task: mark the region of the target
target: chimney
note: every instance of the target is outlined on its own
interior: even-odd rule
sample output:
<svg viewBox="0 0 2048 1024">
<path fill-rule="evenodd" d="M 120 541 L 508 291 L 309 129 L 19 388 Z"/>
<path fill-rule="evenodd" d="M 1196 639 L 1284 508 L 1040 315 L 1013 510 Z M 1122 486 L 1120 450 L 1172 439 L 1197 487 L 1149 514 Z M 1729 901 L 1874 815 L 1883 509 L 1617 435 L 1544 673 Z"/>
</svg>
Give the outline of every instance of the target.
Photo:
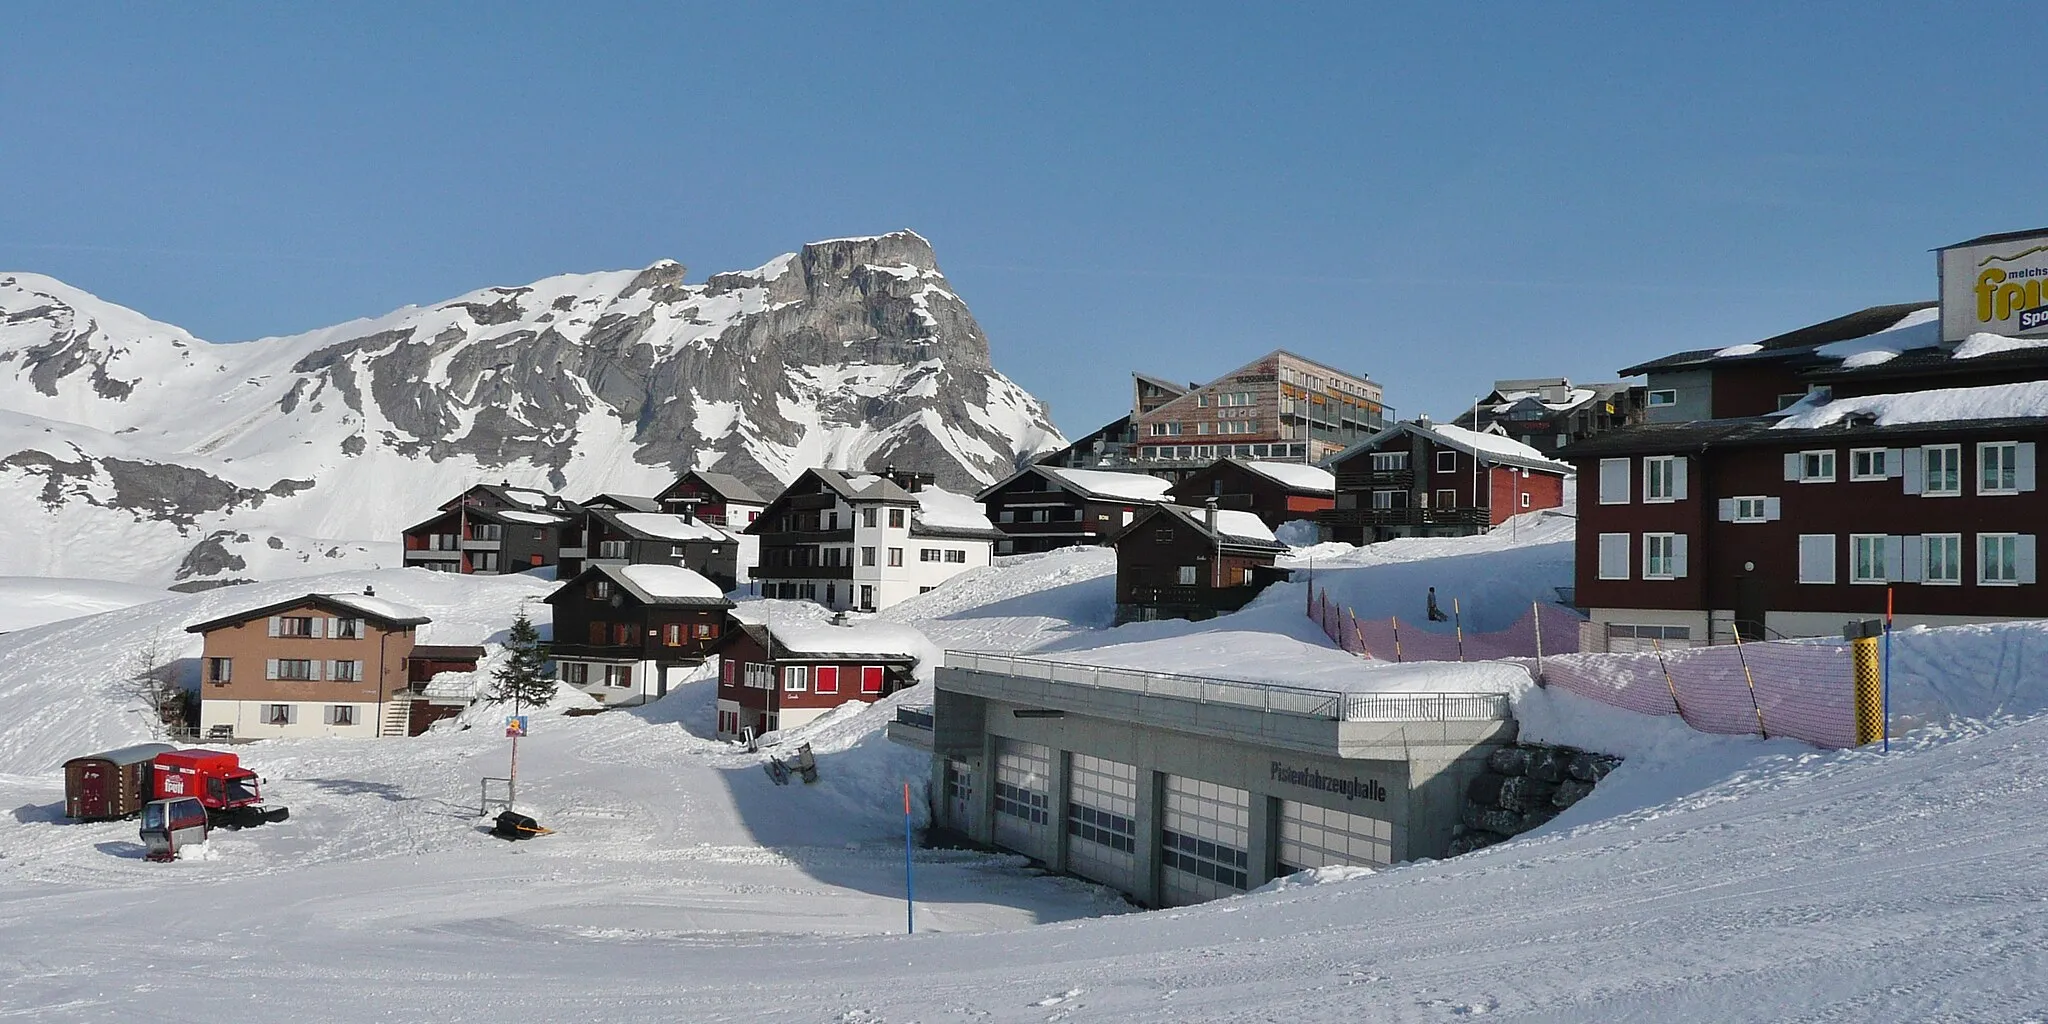
<svg viewBox="0 0 2048 1024">
<path fill-rule="evenodd" d="M 849 617 L 846 611 L 842 610 L 834 613 L 830 619 L 830 623 L 835 626 L 850 626 L 850 622 Z"/>
<path fill-rule="evenodd" d="M 1426 414 L 1419 414 L 1414 421 L 1418 426 L 1428 430 L 1432 425 L 1431 418 Z"/>
<path fill-rule="evenodd" d="M 363 592 L 364 596 L 369 596 L 374 597 L 375 595 L 374 587 L 370 585 L 366 585 Z"/>
<path fill-rule="evenodd" d="M 1205 526 L 1212 534 L 1216 532 L 1218 504 L 1216 497 L 1211 496 L 1205 499 L 1204 503 L 1205 511 Z"/>
</svg>

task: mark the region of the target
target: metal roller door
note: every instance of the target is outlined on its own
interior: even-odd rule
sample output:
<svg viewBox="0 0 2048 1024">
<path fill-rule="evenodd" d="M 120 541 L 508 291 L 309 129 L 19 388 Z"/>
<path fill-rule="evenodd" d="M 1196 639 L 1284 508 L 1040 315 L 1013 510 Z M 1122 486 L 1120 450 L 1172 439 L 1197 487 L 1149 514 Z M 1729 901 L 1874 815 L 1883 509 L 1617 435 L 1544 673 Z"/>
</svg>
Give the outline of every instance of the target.
<svg viewBox="0 0 2048 1024">
<path fill-rule="evenodd" d="M 1170 906 L 1197 903 L 1246 890 L 1249 876 L 1249 794 L 1244 790 L 1177 776 L 1166 776 L 1160 853 L 1161 901 Z"/>
<path fill-rule="evenodd" d="M 1279 821 L 1279 872 L 1288 874 L 1311 868 L 1331 866 L 1385 867 L 1391 861 L 1392 825 L 1389 821 L 1282 799 Z"/>
<path fill-rule="evenodd" d="M 996 845 L 1041 860 L 1050 860 L 1052 833 L 1049 819 L 1051 766 L 1051 750 L 1043 745 L 998 739 L 996 743 L 993 798 L 994 810 L 993 835 Z"/>
</svg>

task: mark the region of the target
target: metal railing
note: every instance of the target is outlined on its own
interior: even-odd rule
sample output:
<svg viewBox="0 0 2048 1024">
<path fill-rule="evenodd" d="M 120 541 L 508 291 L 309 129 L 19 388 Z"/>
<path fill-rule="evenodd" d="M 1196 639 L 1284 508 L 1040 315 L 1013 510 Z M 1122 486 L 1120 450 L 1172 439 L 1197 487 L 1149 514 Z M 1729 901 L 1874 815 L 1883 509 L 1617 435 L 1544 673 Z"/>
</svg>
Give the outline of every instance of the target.
<svg viewBox="0 0 2048 1024">
<path fill-rule="evenodd" d="M 1274 713 L 1332 721 L 1373 722 L 1503 721 L 1512 717 L 1506 694 L 1464 693 L 1352 693 L 1246 680 L 1222 679 L 1099 666 L 1014 655 L 948 651 L 945 665 L 951 668 L 1122 691 L 1207 704 L 1227 705 Z"/>
<path fill-rule="evenodd" d="M 896 708 L 896 723 L 925 731 L 934 731 L 933 709 L 928 706 L 917 707 L 910 706 L 904 706 Z"/>
</svg>

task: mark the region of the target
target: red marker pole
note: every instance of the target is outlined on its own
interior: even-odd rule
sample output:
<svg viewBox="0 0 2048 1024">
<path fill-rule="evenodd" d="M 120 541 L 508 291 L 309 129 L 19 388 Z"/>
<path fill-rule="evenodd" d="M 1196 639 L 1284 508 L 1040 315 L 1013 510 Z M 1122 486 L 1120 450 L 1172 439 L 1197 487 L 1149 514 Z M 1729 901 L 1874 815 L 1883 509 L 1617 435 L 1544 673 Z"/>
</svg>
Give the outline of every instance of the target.
<svg viewBox="0 0 2048 1024">
<path fill-rule="evenodd" d="M 913 845 L 912 808 L 910 784 L 906 781 L 903 787 L 905 834 L 906 908 L 906 934 L 914 934 L 914 878 L 912 870 L 912 849 Z"/>
</svg>

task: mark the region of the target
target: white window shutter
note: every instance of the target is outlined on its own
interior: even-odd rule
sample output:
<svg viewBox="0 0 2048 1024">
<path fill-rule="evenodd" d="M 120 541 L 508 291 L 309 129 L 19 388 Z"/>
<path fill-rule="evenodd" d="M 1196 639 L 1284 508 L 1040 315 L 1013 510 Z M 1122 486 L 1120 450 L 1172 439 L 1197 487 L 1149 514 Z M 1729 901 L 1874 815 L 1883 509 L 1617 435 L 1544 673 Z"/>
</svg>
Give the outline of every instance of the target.
<svg viewBox="0 0 2048 1024">
<path fill-rule="evenodd" d="M 2016 447 L 2016 472 L 2018 489 L 2022 492 L 2030 492 L 2036 490 L 2036 442 L 2020 442 Z"/>
<path fill-rule="evenodd" d="M 1625 580 L 1630 578 L 1630 535 L 1623 533 L 1600 534 L 1598 541 L 1598 575 L 1600 579 Z"/>
<path fill-rule="evenodd" d="M 311 669 L 314 681 L 325 681 L 327 677 L 327 664 L 324 660 L 315 659 L 311 661 Z"/>
<path fill-rule="evenodd" d="M 1806 584 L 1833 584 L 1835 580 L 1835 567 L 1836 555 L 1834 534 L 1821 535 L 1800 535 L 1798 540 L 1799 582 Z"/>
<path fill-rule="evenodd" d="M 1630 502 L 1631 459 L 1602 459 L 1600 463 L 1599 502 L 1603 504 L 1626 504 Z"/>
<path fill-rule="evenodd" d="M 1783 479 L 1788 482 L 1801 480 L 1801 457 L 1799 453 L 1793 452 L 1784 454 L 1784 464 Z"/>
<path fill-rule="evenodd" d="M 1924 538 L 1919 535 L 1908 535 L 1901 538 L 1896 538 L 1899 542 L 1900 557 L 1896 565 L 1892 566 L 1892 579 L 1903 582 L 1919 582 L 1923 580 L 1924 557 Z"/>
<path fill-rule="evenodd" d="M 1919 448 L 1903 449 L 1902 468 L 1903 490 L 1905 494 L 1915 495 L 1923 493 L 1924 460 L 1923 449 Z"/>
<path fill-rule="evenodd" d="M 268 636 L 273 637 L 279 636 L 281 632 L 281 618 L 278 616 L 271 616 L 268 620 Z"/>
<path fill-rule="evenodd" d="M 266 674 L 265 678 L 268 680 L 274 680 L 278 678 L 278 659 L 267 659 L 266 664 Z"/>
<path fill-rule="evenodd" d="M 1905 450 L 1899 449 L 1887 449 L 1885 455 L 1886 477 L 1891 478 L 1901 478 L 1904 473 Z"/>
<path fill-rule="evenodd" d="M 1688 459 L 1684 457 L 1677 457 L 1670 462 L 1672 475 L 1671 488 L 1671 495 L 1674 500 L 1685 500 L 1687 496 Z"/>
<path fill-rule="evenodd" d="M 1687 534 L 1675 534 L 1672 538 L 1671 558 L 1672 574 L 1674 578 L 1684 578 L 1687 574 Z"/>
<path fill-rule="evenodd" d="M 2018 582 L 2024 584 L 2032 584 L 2037 582 L 2036 535 L 2024 534 L 2016 538 L 2015 562 Z"/>
<path fill-rule="evenodd" d="M 328 619 L 323 617 L 314 617 L 312 620 L 312 635 L 316 638 L 325 638 L 328 634 Z"/>
<path fill-rule="evenodd" d="M 1781 498 L 1773 496 L 1764 498 L 1764 517 L 1766 521 L 1779 521 L 1782 517 Z"/>
<path fill-rule="evenodd" d="M 1735 498 L 1722 498 L 1717 501 L 1717 520 L 1723 522 L 1732 522 L 1735 517 Z"/>
<path fill-rule="evenodd" d="M 1894 535 L 1884 537 L 1884 578 L 1890 581 L 1896 581 L 1904 578 L 1902 570 L 1904 559 L 1904 537 Z"/>
<path fill-rule="evenodd" d="M 332 725 L 334 721 L 334 706 L 329 705 L 324 708 L 323 715 L 324 724 Z"/>
</svg>

